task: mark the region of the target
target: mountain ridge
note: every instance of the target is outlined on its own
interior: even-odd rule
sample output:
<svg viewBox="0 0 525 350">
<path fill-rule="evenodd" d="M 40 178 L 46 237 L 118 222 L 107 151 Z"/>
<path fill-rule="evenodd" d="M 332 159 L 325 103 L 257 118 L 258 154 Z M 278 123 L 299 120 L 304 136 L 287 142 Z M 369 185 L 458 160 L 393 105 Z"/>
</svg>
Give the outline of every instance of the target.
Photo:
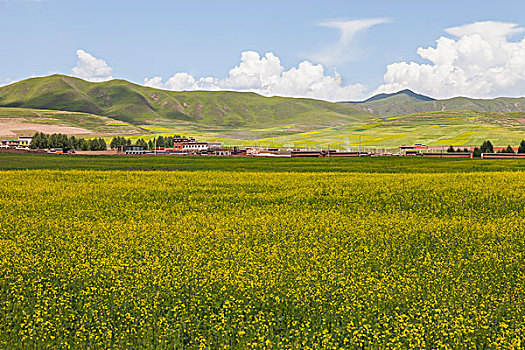
<svg viewBox="0 0 525 350">
<path fill-rule="evenodd" d="M 341 102 L 341 104 L 351 106 L 384 117 L 391 117 L 415 113 L 453 111 L 475 111 L 491 113 L 502 113 L 525 112 L 525 97 L 514 98 L 500 97 L 492 99 L 476 99 L 464 97 L 456 97 L 440 100 L 413 93 L 414 95 L 404 93 L 406 90 L 392 94 L 382 94 L 374 96 L 367 100 L 359 102 Z M 418 95 L 431 100 L 426 100 L 419 98 L 413 96 Z"/>
<path fill-rule="evenodd" d="M 352 121 L 368 119 L 378 117 L 353 107 L 319 100 L 281 97 L 265 97 L 252 92 L 220 91 L 168 91 L 143 86 L 119 79 L 96 83 L 64 75 L 52 75 L 47 77 L 32 78 L 8 85 L 0 88 L 0 107 L 45 109 L 87 113 L 109 117 L 136 125 L 148 124 L 160 120 L 210 126 L 222 126 L 234 128 L 267 126 L 294 123 L 325 126 Z"/>
<path fill-rule="evenodd" d="M 435 99 L 431 97 L 416 93 L 409 89 L 405 89 L 397 92 L 391 93 L 383 93 L 377 94 L 365 100 L 361 101 L 346 102 L 344 101 L 339 103 L 348 103 L 359 104 L 372 102 L 381 100 L 401 95 L 405 95 L 409 97 L 417 100 L 426 101 L 434 101 Z"/>
</svg>

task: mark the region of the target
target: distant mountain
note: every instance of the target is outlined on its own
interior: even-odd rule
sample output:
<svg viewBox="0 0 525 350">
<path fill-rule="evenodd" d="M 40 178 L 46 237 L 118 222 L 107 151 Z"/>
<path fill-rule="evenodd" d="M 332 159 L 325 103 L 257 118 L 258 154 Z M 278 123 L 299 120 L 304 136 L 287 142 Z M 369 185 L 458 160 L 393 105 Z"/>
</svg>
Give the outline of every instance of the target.
<svg viewBox="0 0 525 350">
<path fill-rule="evenodd" d="M 418 94 L 408 89 L 406 89 L 395 93 L 388 94 L 384 93 L 375 95 L 371 97 L 364 101 L 358 102 L 352 102 L 357 104 L 362 103 L 368 103 L 381 100 L 400 96 L 405 98 L 406 100 L 406 96 L 412 100 L 419 101 L 432 101 L 436 100 L 432 98 L 424 95 Z"/>
<path fill-rule="evenodd" d="M 204 91 L 174 92 L 145 87 L 122 80 L 115 80 L 99 83 L 92 83 L 80 79 L 62 75 L 28 79 L 0 88 L 0 107 L 26 108 L 80 112 L 108 117 L 135 125 L 144 125 L 161 122 L 216 127 L 239 128 L 243 127 L 252 128 L 282 125 L 303 125 L 323 127 L 358 121 L 362 121 L 377 117 L 350 106 L 316 100 L 278 97 L 264 97 L 254 93 L 219 91 L 210 92 Z"/>
<path fill-rule="evenodd" d="M 464 110 L 497 113 L 502 113 L 521 112 L 525 111 L 525 98 L 515 98 L 475 99 L 460 97 L 442 100 L 436 100 L 426 96 L 415 93 L 409 90 L 405 90 L 392 94 L 380 94 L 372 97 L 365 101 L 359 102 L 342 102 L 341 104 L 358 108 L 364 111 L 385 117 L 389 117 L 414 113 L 437 112 L 456 110 Z"/>
</svg>

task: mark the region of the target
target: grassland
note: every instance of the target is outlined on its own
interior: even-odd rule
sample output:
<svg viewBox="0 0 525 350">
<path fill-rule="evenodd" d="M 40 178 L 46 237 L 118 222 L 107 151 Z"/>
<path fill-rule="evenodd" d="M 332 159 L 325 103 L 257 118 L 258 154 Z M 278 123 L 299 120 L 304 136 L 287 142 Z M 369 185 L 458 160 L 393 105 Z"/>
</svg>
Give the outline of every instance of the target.
<svg viewBox="0 0 525 350">
<path fill-rule="evenodd" d="M 525 180 L 523 172 L 495 171 L 519 166 L 513 162 L 397 160 L 403 165 L 391 174 L 367 174 L 359 171 L 369 167 L 380 173 L 393 164 L 388 160 L 286 160 L 178 158 L 74 158 L 43 157 L 45 166 L 101 166 L 161 166 L 183 164 L 180 171 L 9 170 L 0 172 L 0 346 L 6 348 L 139 348 L 232 349 L 495 348 L 520 348 L 525 334 L 525 280 L 524 276 Z M 484 172 L 470 172 L 479 166 L 487 166 Z M 25 164 L 37 164 L 29 155 Z M 439 168 L 443 173 L 423 174 Z M 329 164 L 339 171 L 327 171 Z"/>
<path fill-rule="evenodd" d="M 164 122 L 197 125 L 204 127 L 255 128 L 294 124 L 298 127 L 315 128 L 368 119 L 371 115 L 355 108 L 318 100 L 275 97 L 268 98 L 252 93 L 245 93 L 221 91 L 212 92 L 202 91 L 179 92 L 160 90 L 138 85 L 122 80 L 116 80 L 100 83 L 93 83 L 67 76 L 55 75 L 50 77 L 33 78 L 0 88 L 0 107 L 32 108 L 81 112 L 109 117 L 135 125 L 145 125 Z"/>
<path fill-rule="evenodd" d="M 0 152 L 0 171 L 17 170 L 102 170 L 147 171 L 159 170 L 166 171 L 213 171 L 236 172 L 270 172 L 311 173 L 320 172 L 343 173 L 374 173 L 378 174 L 397 173 L 461 173 L 484 172 L 490 173 L 503 171 L 514 172 L 525 172 L 525 161 L 518 159 L 497 160 L 475 159 L 451 159 L 408 157 L 345 158 L 258 158 L 232 157 L 152 156 L 97 156 L 12 154 Z"/>
<path fill-rule="evenodd" d="M 24 136 L 32 135 L 35 131 L 48 132 L 54 131 L 93 137 L 105 136 L 109 143 L 113 135 L 124 135 L 133 140 L 140 138 L 148 140 L 153 139 L 155 135 L 189 135 L 201 140 L 222 142 L 226 145 L 237 145 L 242 146 L 255 145 L 270 146 L 357 149 L 361 138 L 362 147 L 372 150 L 379 148 L 396 151 L 399 145 L 419 142 L 434 146 L 478 146 L 487 139 L 500 146 L 517 145 L 525 138 L 525 113 L 489 113 L 470 111 L 439 112 L 414 114 L 388 118 L 375 118 L 360 122 L 350 122 L 340 125 L 311 129 L 305 126 L 286 125 L 256 128 L 242 128 L 206 127 L 186 123 L 159 121 L 146 125 L 136 126 L 104 117 L 79 113 L 11 108 L 0 108 L 0 124 L 10 125 L 10 120 L 18 121 L 12 128 L 14 133 Z M 58 127 L 72 127 L 76 129 L 54 129 Z"/>
<path fill-rule="evenodd" d="M 502 146 L 512 145 L 517 146 L 525 137 L 525 113 L 492 113 L 472 111 L 451 111 L 447 112 L 419 113 L 387 118 L 381 118 L 377 117 L 360 122 L 350 122 L 346 124 L 306 131 L 299 130 L 292 125 L 257 129 L 222 129 L 183 125 L 175 126 L 166 124 L 161 128 L 152 130 L 165 133 L 191 135 L 201 139 L 224 142 L 229 145 L 252 145 L 298 147 L 327 147 L 343 149 L 357 149 L 360 142 L 365 149 L 384 148 L 397 151 L 400 145 L 405 144 L 422 143 L 433 146 L 479 146 L 486 140 L 491 140 L 495 145 Z"/>
<path fill-rule="evenodd" d="M 31 136 L 36 132 L 43 132 L 48 134 L 57 133 L 61 133 L 77 135 L 86 135 L 91 136 L 96 135 L 135 134 L 139 133 L 142 134 L 146 131 L 130 124 L 107 117 L 85 113 L 62 111 L 19 108 L 8 108 L 4 107 L 0 109 L 0 136 Z"/>
<path fill-rule="evenodd" d="M 153 89 L 118 80 L 101 83 L 91 83 L 71 77 L 57 75 L 48 77 L 29 79 L 0 89 L 0 122 L 11 119 L 21 121 L 16 125 L 0 127 L 13 135 L 30 134 L 40 128 L 72 127 L 77 129 L 64 132 L 95 137 L 106 136 L 107 142 L 115 135 L 124 135 L 134 139 L 152 139 L 155 134 L 193 136 L 201 140 L 218 141 L 231 146 L 261 145 L 266 146 L 354 149 L 360 144 L 367 149 L 385 148 L 394 152 L 401 144 L 422 143 L 433 146 L 478 146 L 488 138 L 497 146 L 518 145 L 525 137 L 525 112 L 508 112 L 525 110 L 525 106 L 520 99 L 514 100 L 499 99 L 478 101 L 460 98 L 449 101 L 423 101 L 405 94 L 401 94 L 371 102 L 376 107 L 380 106 L 384 109 L 370 109 L 367 104 L 342 105 L 322 101 L 276 97 L 268 98 L 251 93 L 194 91 L 188 92 L 176 92 Z M 420 104 L 428 107 L 422 108 L 407 107 Z M 404 114 L 408 111 L 417 111 L 418 113 Z M 393 103 L 397 109 L 390 109 Z"/>
</svg>

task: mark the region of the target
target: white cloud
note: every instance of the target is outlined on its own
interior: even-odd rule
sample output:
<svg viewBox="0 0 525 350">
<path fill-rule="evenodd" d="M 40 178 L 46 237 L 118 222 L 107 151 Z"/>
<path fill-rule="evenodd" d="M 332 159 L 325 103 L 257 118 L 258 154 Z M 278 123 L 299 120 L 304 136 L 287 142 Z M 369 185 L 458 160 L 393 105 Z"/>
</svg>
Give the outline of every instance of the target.
<svg viewBox="0 0 525 350">
<path fill-rule="evenodd" d="M 512 37 L 525 31 L 516 24 L 499 22 L 487 21 L 446 29 L 447 33 L 455 38 L 442 37 L 437 40 L 435 47 L 419 48 L 417 52 L 419 56 L 430 62 L 426 64 L 401 62 L 390 64 L 384 77 L 385 83 L 378 88 L 377 92 L 392 92 L 407 88 L 439 98 L 444 98 L 461 95 L 470 97 L 487 98 L 498 96 L 522 96 L 525 91 L 525 37 L 518 41 L 512 41 Z"/>
<path fill-rule="evenodd" d="M 198 85 L 193 76 L 187 73 L 177 73 L 167 81 L 166 86 L 171 90 L 194 90 L 198 88 Z"/>
<path fill-rule="evenodd" d="M 112 75 L 112 68 L 102 59 L 96 58 L 83 50 L 77 50 L 76 53 L 78 58 L 76 66 L 71 69 L 72 74 L 79 77 L 89 81 L 97 82 L 109 80 L 113 79 Z"/>
<path fill-rule="evenodd" d="M 343 64 L 355 59 L 362 54 L 358 48 L 352 44 L 357 33 L 364 31 L 374 26 L 381 24 L 389 23 L 389 19 L 379 18 L 375 18 L 371 19 L 363 19 L 347 21 L 333 21 L 320 23 L 319 26 L 338 29 L 340 33 L 340 37 L 339 41 L 326 47 L 319 52 L 311 56 L 310 59 L 316 62 L 331 66 Z"/>
<path fill-rule="evenodd" d="M 164 84 L 161 77 L 153 77 L 144 81 L 146 86 L 175 90 L 230 90 L 255 92 L 267 96 L 306 97 L 334 101 L 359 99 L 364 96 L 365 87 L 360 84 L 344 85 L 340 76 L 337 72 L 333 74 L 327 74 L 324 67 L 319 64 L 315 65 L 308 61 L 304 61 L 297 66 L 287 70 L 282 66 L 279 58 L 272 53 L 266 53 L 262 58 L 257 52 L 247 51 L 242 53 L 240 64 L 229 71 L 229 76 L 223 79 L 212 77 L 205 77 L 198 79 L 187 73 L 177 73 Z"/>
<path fill-rule="evenodd" d="M 0 77 L 0 87 L 3 86 L 9 85 L 10 84 L 14 82 L 13 80 L 8 78 L 2 79 Z"/>
</svg>

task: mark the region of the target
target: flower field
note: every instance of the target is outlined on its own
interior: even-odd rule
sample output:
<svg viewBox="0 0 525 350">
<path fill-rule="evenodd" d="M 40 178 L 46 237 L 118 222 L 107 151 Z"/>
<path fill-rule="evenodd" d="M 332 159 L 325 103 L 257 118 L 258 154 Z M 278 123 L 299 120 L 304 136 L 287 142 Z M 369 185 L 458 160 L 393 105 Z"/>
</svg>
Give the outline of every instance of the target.
<svg viewBox="0 0 525 350">
<path fill-rule="evenodd" d="M 311 172 L 154 171 L 20 170 L 0 172 L 0 348 L 51 348 L 300 349 L 423 348 L 430 349 L 483 348 L 506 349 L 525 347 L 525 177 L 523 172 L 485 172 L 428 174 L 414 173 L 379 174 Z"/>
</svg>

